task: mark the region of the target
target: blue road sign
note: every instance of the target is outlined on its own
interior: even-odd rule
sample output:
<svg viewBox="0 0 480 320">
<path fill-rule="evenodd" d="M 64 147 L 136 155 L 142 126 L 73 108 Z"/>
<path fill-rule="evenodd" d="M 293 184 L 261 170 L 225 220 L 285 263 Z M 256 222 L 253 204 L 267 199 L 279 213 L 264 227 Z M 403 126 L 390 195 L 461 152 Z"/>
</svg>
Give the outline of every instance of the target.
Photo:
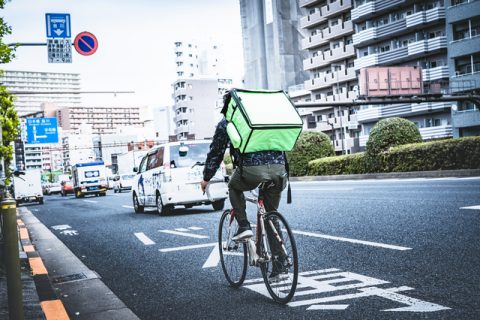
<svg viewBox="0 0 480 320">
<path fill-rule="evenodd" d="M 58 137 L 57 118 L 26 118 L 27 144 L 37 144 L 54 143 L 58 143 Z"/>
<path fill-rule="evenodd" d="M 70 19 L 70 14 L 48 13 L 44 16 L 46 16 L 46 30 L 47 38 L 71 38 Z"/>
</svg>

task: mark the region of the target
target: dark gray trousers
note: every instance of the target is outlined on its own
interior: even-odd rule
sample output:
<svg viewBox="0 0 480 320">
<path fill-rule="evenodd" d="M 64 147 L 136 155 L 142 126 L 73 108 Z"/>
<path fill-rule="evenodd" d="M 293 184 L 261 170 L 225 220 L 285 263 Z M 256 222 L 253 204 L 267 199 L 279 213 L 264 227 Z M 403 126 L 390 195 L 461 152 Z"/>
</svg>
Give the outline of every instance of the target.
<svg viewBox="0 0 480 320">
<path fill-rule="evenodd" d="M 285 189 L 287 181 L 287 175 L 285 167 L 283 164 L 265 164 L 267 165 L 251 166 L 245 166 L 241 169 L 243 170 L 242 177 L 240 175 L 241 170 L 237 167 L 232 175 L 228 185 L 229 189 L 229 195 L 230 201 L 238 221 L 247 220 L 246 211 L 246 201 L 243 192 L 253 190 L 262 182 L 270 180 L 275 184 L 274 186 L 265 190 L 264 204 L 265 206 L 266 212 L 273 211 L 277 211 L 281 197 L 281 192 Z"/>
</svg>

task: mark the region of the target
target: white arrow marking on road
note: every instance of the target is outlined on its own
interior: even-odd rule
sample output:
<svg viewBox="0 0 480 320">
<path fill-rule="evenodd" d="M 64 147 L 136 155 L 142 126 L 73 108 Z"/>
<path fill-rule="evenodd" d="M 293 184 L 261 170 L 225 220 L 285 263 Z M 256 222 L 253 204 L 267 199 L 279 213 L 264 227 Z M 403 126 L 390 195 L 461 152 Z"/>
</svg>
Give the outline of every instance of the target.
<svg viewBox="0 0 480 320">
<path fill-rule="evenodd" d="M 327 239 L 353 243 L 357 244 L 361 244 L 371 246 L 384 248 L 389 249 L 404 251 L 405 250 L 411 250 L 412 248 L 386 244 L 374 242 L 359 240 L 347 238 L 332 236 L 324 234 L 319 234 L 311 232 L 306 232 L 294 230 L 292 230 L 293 233 L 307 236 Z"/>
<path fill-rule="evenodd" d="M 220 260 L 219 249 L 218 243 L 217 243 L 212 250 L 209 256 L 204 264 L 202 268 L 207 268 L 214 267 L 218 266 Z"/>
<path fill-rule="evenodd" d="M 480 210 L 480 205 L 475 205 L 477 206 L 462 207 L 459 209 L 467 209 Z"/>
<path fill-rule="evenodd" d="M 152 245 L 156 243 L 153 241 L 142 232 L 138 233 L 134 233 L 135 236 L 145 245 Z"/>
<path fill-rule="evenodd" d="M 191 231 L 189 229 L 183 228 L 175 228 L 176 231 L 185 232 Z"/>
<path fill-rule="evenodd" d="M 205 239 L 209 238 L 208 236 L 200 235 L 193 234 L 176 231 L 170 230 L 159 230 L 159 232 L 170 234 L 172 234 L 182 236 L 195 238 L 200 239 Z"/>
<path fill-rule="evenodd" d="M 82 200 L 85 202 L 93 203 L 97 203 L 97 201 L 89 200 Z"/>
<path fill-rule="evenodd" d="M 169 248 L 159 249 L 160 252 L 171 252 L 185 250 L 200 248 L 202 248 L 215 246 L 218 244 L 215 242 L 213 243 L 203 244 L 197 245 L 183 246 L 179 247 Z"/>
<path fill-rule="evenodd" d="M 75 230 L 63 230 L 65 231 L 61 231 L 60 233 L 66 235 L 72 236 L 74 235 L 78 235 L 78 232 Z"/>
<path fill-rule="evenodd" d="M 52 229 L 57 230 L 62 230 L 71 229 L 71 226 L 64 224 L 66 225 L 56 225 L 51 227 Z"/>
</svg>

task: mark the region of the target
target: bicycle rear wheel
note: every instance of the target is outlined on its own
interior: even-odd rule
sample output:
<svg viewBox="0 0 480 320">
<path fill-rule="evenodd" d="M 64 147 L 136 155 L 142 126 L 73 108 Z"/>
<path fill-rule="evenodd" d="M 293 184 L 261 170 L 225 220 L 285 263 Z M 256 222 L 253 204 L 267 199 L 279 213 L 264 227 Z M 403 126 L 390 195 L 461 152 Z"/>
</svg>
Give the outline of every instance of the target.
<svg viewBox="0 0 480 320">
<path fill-rule="evenodd" d="M 230 209 L 223 212 L 220 220 L 218 237 L 220 257 L 222 267 L 225 277 L 232 287 L 240 287 L 245 280 L 247 268 L 247 247 L 245 242 L 236 242 L 231 240 L 231 239 L 238 228 L 238 224 L 235 218 L 231 214 Z"/>
<path fill-rule="evenodd" d="M 266 286 L 269 293 L 274 300 L 279 303 L 286 304 L 292 299 L 296 289 L 298 280 L 298 258 L 296 244 L 292 232 L 285 219 L 279 212 L 268 212 L 265 217 L 265 226 L 269 240 L 268 242 L 269 254 L 272 258 L 270 262 L 261 264 L 261 271 Z"/>
</svg>

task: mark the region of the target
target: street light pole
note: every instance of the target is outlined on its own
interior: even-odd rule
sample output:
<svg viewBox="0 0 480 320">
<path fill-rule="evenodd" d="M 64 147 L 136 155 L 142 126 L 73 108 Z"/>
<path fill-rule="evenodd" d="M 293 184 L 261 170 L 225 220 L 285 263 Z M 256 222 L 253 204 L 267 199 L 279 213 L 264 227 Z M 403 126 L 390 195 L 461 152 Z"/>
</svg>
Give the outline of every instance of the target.
<svg viewBox="0 0 480 320">
<path fill-rule="evenodd" d="M 338 106 L 339 115 L 340 119 L 340 136 L 341 140 L 342 154 L 346 153 L 345 149 L 345 145 L 344 141 L 345 137 L 345 132 L 343 124 L 342 115 L 342 106 Z M 332 64 L 335 70 L 336 77 L 337 97 L 339 103 L 340 101 L 340 92 L 339 83 L 338 70 L 343 65 L 337 64 Z"/>
</svg>

